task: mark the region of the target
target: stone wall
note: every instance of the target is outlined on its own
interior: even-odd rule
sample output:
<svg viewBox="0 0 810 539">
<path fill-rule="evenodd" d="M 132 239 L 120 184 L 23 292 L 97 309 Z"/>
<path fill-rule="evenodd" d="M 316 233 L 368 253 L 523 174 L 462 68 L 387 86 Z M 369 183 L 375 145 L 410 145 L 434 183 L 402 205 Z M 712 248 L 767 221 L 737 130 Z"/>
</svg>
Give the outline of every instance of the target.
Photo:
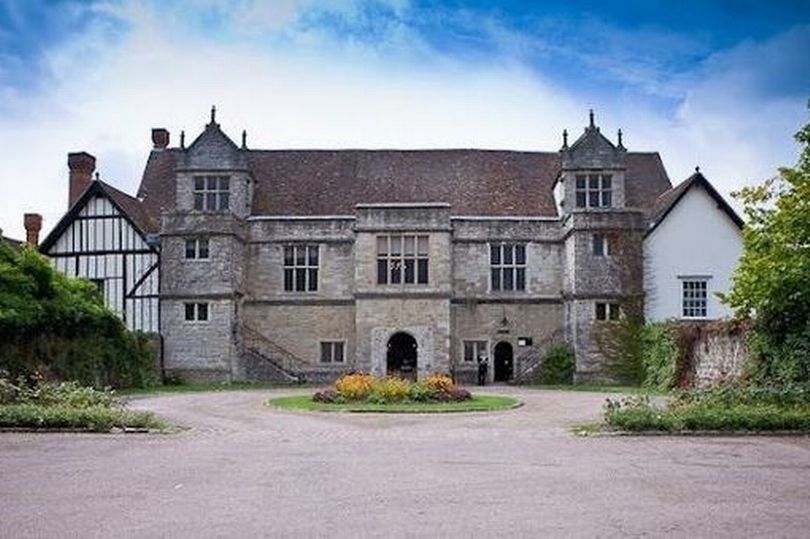
<svg viewBox="0 0 810 539">
<path fill-rule="evenodd" d="M 279 304 L 256 301 L 245 301 L 242 312 L 242 322 L 296 357 L 308 371 L 318 371 L 335 372 L 335 376 L 347 370 L 368 370 L 364 358 L 359 358 L 356 352 L 355 337 L 355 316 L 353 304 L 328 303 L 324 304 L 306 303 L 295 304 L 289 303 Z M 344 343 L 345 362 L 341 364 L 320 364 L 320 345 L 321 341 L 340 341 Z"/>
<path fill-rule="evenodd" d="M 161 320 L 162 332 L 164 339 L 164 368 L 167 377 L 176 377 L 186 381 L 228 381 L 240 378 L 240 373 L 232 371 L 232 366 L 236 366 L 236 351 L 232 340 L 233 302 L 229 300 L 216 300 L 194 298 L 187 301 L 208 303 L 208 321 L 185 321 L 185 300 L 162 300 Z"/>
<path fill-rule="evenodd" d="M 747 345 L 748 329 L 746 325 L 733 322 L 715 322 L 699 325 L 699 334 L 692 344 L 689 356 L 693 380 L 693 384 L 698 387 L 705 387 L 721 382 L 735 380 L 742 375 L 746 364 L 749 358 L 749 350 Z"/>
</svg>

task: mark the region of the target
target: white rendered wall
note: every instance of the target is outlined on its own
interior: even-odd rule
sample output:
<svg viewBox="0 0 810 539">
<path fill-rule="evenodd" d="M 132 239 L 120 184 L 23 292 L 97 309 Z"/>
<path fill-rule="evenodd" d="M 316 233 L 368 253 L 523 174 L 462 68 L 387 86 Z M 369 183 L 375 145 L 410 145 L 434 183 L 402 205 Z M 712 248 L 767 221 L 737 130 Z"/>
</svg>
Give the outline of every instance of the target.
<svg viewBox="0 0 810 539">
<path fill-rule="evenodd" d="M 131 331 L 159 332 L 159 318 L 158 305 L 159 284 L 158 255 L 146 243 L 138 232 L 114 206 L 104 196 L 96 196 L 89 199 L 74 221 L 69 224 L 46 254 L 57 270 L 69 276 L 103 280 L 102 291 L 106 305 L 123 319 Z"/>
<path fill-rule="evenodd" d="M 645 316 L 650 322 L 682 317 L 682 276 L 712 276 L 708 281 L 707 319 L 715 319 L 730 316 L 733 312 L 720 302 L 715 293 L 728 291 L 730 280 L 742 251 L 741 231 L 701 185 L 694 185 L 690 189 L 644 242 L 645 264 Z"/>
</svg>

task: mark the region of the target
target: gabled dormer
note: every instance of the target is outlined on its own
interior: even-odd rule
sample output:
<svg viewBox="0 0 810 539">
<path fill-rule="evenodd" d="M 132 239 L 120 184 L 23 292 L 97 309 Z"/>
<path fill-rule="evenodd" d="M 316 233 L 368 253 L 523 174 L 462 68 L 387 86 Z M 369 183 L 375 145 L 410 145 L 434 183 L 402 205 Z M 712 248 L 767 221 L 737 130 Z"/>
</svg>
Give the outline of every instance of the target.
<svg viewBox="0 0 810 539">
<path fill-rule="evenodd" d="M 216 121 L 216 108 L 211 108 L 211 119 L 201 134 L 186 148 L 183 134 L 181 134 L 181 152 L 176 165 L 177 189 L 177 211 L 182 211 L 218 214 L 229 213 L 243 218 L 250 214 L 253 179 L 248 166 L 245 131 L 242 135 L 242 147 L 237 146 L 224 132 Z"/>
<path fill-rule="evenodd" d="M 578 211 L 603 211 L 624 207 L 625 167 L 626 150 L 623 145 L 621 129 L 618 131 L 617 144 L 613 144 L 594 123 L 594 114 L 591 109 L 589 124 L 579 138 L 569 146 L 567 130 L 563 132 L 563 145 L 560 151 L 562 165 L 560 175 L 555 185 L 554 194 L 559 214 L 564 215 Z"/>
</svg>

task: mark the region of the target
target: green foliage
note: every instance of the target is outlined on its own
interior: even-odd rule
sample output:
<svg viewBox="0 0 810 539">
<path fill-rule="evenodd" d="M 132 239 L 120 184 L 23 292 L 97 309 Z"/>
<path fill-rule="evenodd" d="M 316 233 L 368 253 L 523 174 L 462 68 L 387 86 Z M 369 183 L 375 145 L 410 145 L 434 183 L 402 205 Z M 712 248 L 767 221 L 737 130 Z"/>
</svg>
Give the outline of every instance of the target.
<svg viewBox="0 0 810 539">
<path fill-rule="evenodd" d="M 758 405 L 795 406 L 805 405 L 810 406 L 810 384 L 775 385 L 756 386 L 752 385 L 727 383 L 707 388 L 699 388 L 681 392 L 677 394 L 674 402 L 678 405 L 703 404 L 722 406 L 729 406 L 737 404 Z"/>
<path fill-rule="evenodd" d="M 15 377 L 19 375 L 31 376 L 38 372 L 63 380 L 77 380 L 84 384 L 99 387 L 110 385 L 118 387 L 144 387 L 158 382 L 146 336 L 130 333 L 118 318 L 104 306 L 102 299 L 93 285 L 86 280 L 69 278 L 54 270 L 46 259 L 30 248 L 16 250 L 0 243 L 0 368 Z"/>
<path fill-rule="evenodd" d="M 734 195 L 744 204 L 747 221 L 743 233 L 744 253 L 734 274 L 731 291 L 723 299 L 742 317 L 754 316 L 756 321 L 751 346 L 754 363 L 750 373 L 755 382 L 776 381 L 782 383 L 810 380 L 810 123 L 797 133 L 795 138 L 803 147 L 798 164 L 793 168 L 781 168 L 779 177 L 770 180 L 759 186 L 745 188 Z"/>
<path fill-rule="evenodd" d="M 409 397 L 412 401 L 423 402 L 434 400 L 436 396 L 437 390 L 430 386 L 429 386 L 422 382 L 418 382 L 411 385 L 409 392 Z"/>
<path fill-rule="evenodd" d="M 116 398 L 113 391 L 108 388 L 100 390 L 89 387 L 81 386 L 75 382 L 53 382 L 35 378 L 30 382 L 21 376 L 15 383 L 4 377 L 0 377 L 0 404 L 35 404 L 45 406 L 64 406 L 76 408 L 84 408 L 100 406 L 107 407 L 118 407 L 122 406 L 121 402 Z"/>
<path fill-rule="evenodd" d="M 648 397 L 627 398 L 616 401 L 609 399 L 605 406 L 605 421 L 610 427 L 631 431 L 665 431 L 669 432 L 709 430 L 738 431 L 810 430 L 810 394 L 807 387 L 794 386 L 789 388 L 733 386 L 723 385 L 715 388 L 685 392 L 676 397 L 667 407 L 658 407 L 651 403 Z"/>
<path fill-rule="evenodd" d="M 643 386 L 649 388 L 660 390 L 667 390 L 673 388 L 676 384 L 677 363 L 679 356 L 679 351 L 672 327 L 665 323 L 650 323 L 643 327 L 641 333 L 642 346 Z"/>
<path fill-rule="evenodd" d="M 110 389 L 98 390 L 88 387 L 84 387 L 74 382 L 51 382 L 40 379 L 27 380 L 21 376 L 15 383 L 4 377 L 0 377 L 0 428 L 77 429 L 105 432 L 115 428 L 164 428 L 163 424 L 149 412 L 131 412 L 126 410 L 123 403 L 117 399 Z"/>
<path fill-rule="evenodd" d="M 490 411 L 510 409 L 519 406 L 520 402 L 511 397 L 495 395 L 476 395 L 466 399 L 441 402 L 434 401 L 424 402 L 405 401 L 397 403 L 389 403 L 381 404 L 365 401 L 325 403 L 316 401 L 309 395 L 299 395 L 274 398 L 268 401 L 269 405 L 285 409 L 331 412 L 364 412 L 387 413 L 433 413 Z"/>
<path fill-rule="evenodd" d="M 644 332 L 644 323 L 638 309 L 623 311 L 618 321 L 601 322 L 599 327 L 594 329 L 595 338 L 600 350 L 608 361 L 608 370 L 612 376 L 622 383 L 639 386 L 645 381 Z"/>
<path fill-rule="evenodd" d="M 575 357 L 573 349 L 569 346 L 564 344 L 557 344 L 552 346 L 547 350 L 544 358 L 537 371 L 536 382 L 540 384 L 572 384 L 575 367 Z"/>
<path fill-rule="evenodd" d="M 33 404 L 0 405 L 0 428 L 68 429 L 90 430 L 96 432 L 107 432 L 115 428 L 132 428 L 162 429 L 166 426 L 154 417 L 152 413 L 139 411 L 135 412 L 100 406 L 77 408 L 66 406 L 46 406 Z"/>
</svg>

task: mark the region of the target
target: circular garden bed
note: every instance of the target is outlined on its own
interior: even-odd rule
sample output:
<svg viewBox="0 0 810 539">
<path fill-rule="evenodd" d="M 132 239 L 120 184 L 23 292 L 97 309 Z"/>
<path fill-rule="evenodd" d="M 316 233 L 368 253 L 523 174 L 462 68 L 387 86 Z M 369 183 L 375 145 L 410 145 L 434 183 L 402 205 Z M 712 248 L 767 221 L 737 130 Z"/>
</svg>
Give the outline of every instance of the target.
<svg viewBox="0 0 810 539">
<path fill-rule="evenodd" d="M 376 378 L 369 374 L 352 374 L 343 375 L 332 388 L 316 392 L 311 395 L 300 395 L 274 398 L 269 401 L 270 405 L 286 409 L 335 412 L 414 413 L 474 412 L 510 409 L 522 405 L 519 401 L 511 397 L 495 395 L 473 395 L 467 390 L 455 385 L 450 377 L 442 374 L 429 375 L 418 382 L 412 382 L 394 377 Z"/>
</svg>

